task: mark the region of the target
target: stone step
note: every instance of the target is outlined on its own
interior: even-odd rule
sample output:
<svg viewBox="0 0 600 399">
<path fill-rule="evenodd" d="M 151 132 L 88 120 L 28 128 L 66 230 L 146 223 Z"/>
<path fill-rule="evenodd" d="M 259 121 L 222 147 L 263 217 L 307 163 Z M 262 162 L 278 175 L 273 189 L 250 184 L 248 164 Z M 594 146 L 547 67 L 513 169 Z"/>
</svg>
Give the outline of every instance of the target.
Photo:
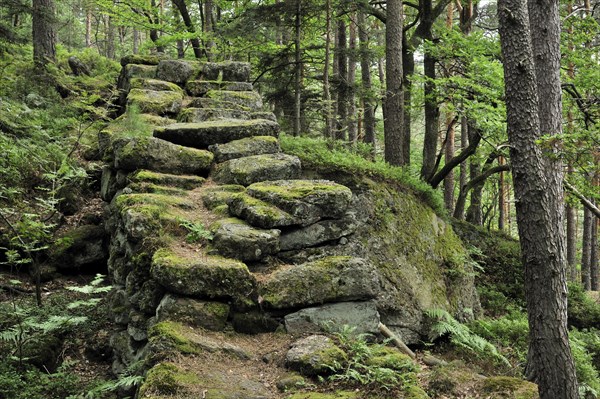
<svg viewBox="0 0 600 399">
<path fill-rule="evenodd" d="M 280 129 L 279 125 L 275 122 L 262 119 L 254 120 L 238 120 L 216 121 L 193 123 L 178 123 L 162 127 L 159 127 L 154 130 L 154 136 L 161 139 L 177 144 L 197 148 L 208 148 L 208 146 L 215 144 L 221 144 L 246 137 L 261 136 L 272 136 L 277 137 Z"/>
<path fill-rule="evenodd" d="M 158 91 L 171 91 L 179 93 L 183 95 L 183 90 L 177 85 L 173 83 L 161 80 L 156 79 L 144 78 L 132 78 L 130 81 L 130 89 L 138 89 Z"/>
<path fill-rule="evenodd" d="M 127 178 L 132 183 L 149 183 L 162 186 L 170 186 L 186 190 L 191 190 L 204 185 L 205 179 L 199 176 L 191 175 L 179 175 L 155 172 L 148 170 L 138 170 Z"/>
<path fill-rule="evenodd" d="M 178 145 L 153 137 L 140 137 L 138 138 L 124 138 L 116 139 L 112 144 L 112 158 L 115 169 L 119 169 L 127 171 L 133 171 L 139 169 L 147 169 L 158 172 L 187 175 L 192 174 L 205 174 L 209 171 L 214 155 L 209 151 L 186 147 Z"/>
<path fill-rule="evenodd" d="M 262 98 L 258 92 L 252 91 L 237 91 L 215 90 L 209 90 L 205 95 L 205 97 L 215 100 L 219 103 L 222 102 L 226 102 L 233 103 L 246 108 L 252 111 L 261 111 L 263 107 Z"/>
<path fill-rule="evenodd" d="M 331 256 L 307 263 L 281 268 L 268 275 L 261 276 L 258 291 L 264 307 L 274 309 L 304 308 L 326 303 L 369 300 L 375 298 L 381 290 L 379 278 L 375 266 L 360 258 L 345 256 Z"/>
<path fill-rule="evenodd" d="M 224 144 L 217 144 L 209 146 L 209 150 L 215 155 L 215 162 L 219 163 L 234 159 L 257 155 L 281 153 L 281 149 L 277 138 L 270 136 L 254 136 L 232 141 Z"/>
<path fill-rule="evenodd" d="M 281 153 L 276 154 L 266 154 L 234 159 L 221 163 L 216 166 L 212 176 L 214 181 L 223 184 L 239 184 L 245 186 L 258 182 L 270 180 L 293 179 L 299 178 L 301 170 L 301 163 L 298 157 Z"/>
<path fill-rule="evenodd" d="M 245 62 L 227 61 L 222 62 L 207 62 L 203 64 L 200 76 L 202 80 L 215 81 L 222 80 L 220 81 L 241 82 L 248 82 L 250 78 L 250 64 Z"/>
<path fill-rule="evenodd" d="M 135 88 L 130 90 L 127 96 L 127 106 L 129 107 L 136 106 L 141 113 L 146 113 L 160 115 L 175 115 L 179 113 L 181 109 L 183 97 L 183 93 L 175 91 L 161 91 Z"/>
<path fill-rule="evenodd" d="M 229 218 L 216 222 L 215 227 L 215 231 L 212 242 L 213 246 L 224 256 L 237 259 L 244 261 L 257 261 L 279 252 L 279 239 L 280 231 L 276 229 L 258 229 L 237 218 Z"/>
<path fill-rule="evenodd" d="M 210 299 L 222 298 L 231 299 L 237 302 L 247 303 L 255 294 L 256 280 L 244 263 L 238 260 L 200 253 L 194 251 L 186 252 L 176 247 L 171 248 L 163 248 L 156 251 L 152 259 L 151 274 L 156 281 L 170 292 L 181 295 Z"/>
<path fill-rule="evenodd" d="M 253 85 L 248 82 L 213 81 L 203 80 L 189 80 L 186 84 L 186 90 L 189 95 L 196 97 L 203 97 L 211 90 L 241 91 L 253 91 Z"/>
<path fill-rule="evenodd" d="M 243 110 L 242 107 L 236 107 L 234 103 L 229 103 L 234 107 L 232 108 L 188 107 L 181 110 L 178 116 L 178 121 L 185 123 L 195 123 L 209 121 L 228 120 L 237 119 L 241 120 L 260 119 L 264 119 L 277 122 L 275 115 L 271 112 L 262 111 L 256 112 L 252 112 Z M 203 99 L 207 101 L 211 99 Z M 207 106 L 211 104 L 203 104 Z"/>
</svg>

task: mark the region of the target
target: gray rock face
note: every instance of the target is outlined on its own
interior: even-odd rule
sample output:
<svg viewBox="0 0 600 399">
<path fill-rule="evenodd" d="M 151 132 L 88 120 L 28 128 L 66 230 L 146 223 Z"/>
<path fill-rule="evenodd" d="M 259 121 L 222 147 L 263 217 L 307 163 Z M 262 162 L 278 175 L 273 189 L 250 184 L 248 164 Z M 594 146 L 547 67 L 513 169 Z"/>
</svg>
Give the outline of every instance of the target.
<svg viewBox="0 0 600 399">
<path fill-rule="evenodd" d="M 251 111 L 261 111 L 263 107 L 262 97 L 256 91 L 237 91 L 215 90 L 210 90 L 206 93 L 206 97 L 221 102 L 228 102 L 236 104 L 245 108 Z"/>
<path fill-rule="evenodd" d="M 277 138 L 270 136 L 255 136 L 232 141 L 224 144 L 216 144 L 209 147 L 209 149 L 215 156 L 215 162 L 219 163 L 233 159 L 257 155 L 279 153 L 281 150 Z"/>
<path fill-rule="evenodd" d="M 322 180 L 281 180 L 277 181 L 264 181 L 250 185 L 247 189 L 248 194 L 280 208 L 299 220 L 304 227 L 323 218 L 329 219 L 342 217 L 346 211 L 352 198 L 352 191 L 344 186 L 330 181 Z M 274 178 L 262 180 L 277 180 Z"/>
<path fill-rule="evenodd" d="M 178 174 L 202 174 L 207 172 L 210 168 L 212 162 L 213 156 L 211 152 L 176 145 L 163 140 L 151 137 L 141 137 L 143 138 L 123 139 L 117 139 L 113 144 L 113 150 L 114 168 L 132 171 L 138 169 L 147 169 L 158 172 Z"/>
<path fill-rule="evenodd" d="M 335 240 L 353 233 L 357 227 L 357 223 L 355 219 L 351 217 L 337 220 L 322 220 L 306 227 L 294 230 L 282 235 L 280 241 L 282 251 L 298 249 L 315 246 L 330 241 Z"/>
<path fill-rule="evenodd" d="M 142 313 L 131 309 L 129 316 L 129 322 L 127 326 L 127 331 L 130 336 L 136 341 L 143 341 L 147 339 L 148 321 L 148 317 Z"/>
<path fill-rule="evenodd" d="M 215 108 L 186 108 L 179 113 L 178 120 L 182 123 L 197 123 L 209 121 L 227 120 L 236 119 L 240 120 L 259 119 L 261 118 L 252 118 L 249 112 L 239 109 Z"/>
<path fill-rule="evenodd" d="M 238 219 L 231 218 L 220 221 L 212 241 L 214 246 L 222 255 L 244 261 L 254 261 L 262 259 L 266 256 L 279 252 L 279 239 L 280 231 L 275 229 L 268 230 L 258 229 L 253 227 Z"/>
<path fill-rule="evenodd" d="M 363 259 L 341 256 L 333 256 L 296 266 L 280 269 L 271 274 L 268 279 L 260 284 L 259 293 L 263 299 L 263 306 L 276 309 L 307 307 L 330 302 L 339 302 L 374 299 L 380 291 L 380 284 L 378 272 L 373 265 L 366 263 Z"/>
<path fill-rule="evenodd" d="M 144 78 L 132 78 L 130 81 L 130 85 L 131 89 L 140 89 L 158 91 L 172 91 L 178 93 L 183 94 L 183 91 L 180 87 L 173 83 L 161 80 L 156 79 Z"/>
<path fill-rule="evenodd" d="M 196 97 L 191 99 L 190 103 L 188 104 L 188 108 L 214 109 L 242 111 L 252 113 L 250 109 L 241 105 L 237 104 L 233 102 L 225 101 L 204 97 Z M 264 118 L 266 119 L 276 121 L 270 118 Z M 250 118 L 253 119 L 261 119 L 259 118 Z"/>
<path fill-rule="evenodd" d="M 221 186 L 211 187 L 204 190 L 203 191 L 201 196 L 204 206 L 209 209 L 212 210 L 220 206 L 227 205 L 231 199 L 239 195 L 245 191 L 244 187 L 240 185 L 219 185 Z"/>
<path fill-rule="evenodd" d="M 230 305 L 220 302 L 210 302 L 177 296 L 170 294 L 164 296 L 156 310 L 157 321 L 159 322 L 167 320 L 182 323 L 192 326 L 199 327 L 215 331 L 220 331 L 225 328 L 230 310 Z"/>
<path fill-rule="evenodd" d="M 216 81 L 221 77 L 223 81 L 241 82 L 245 82 L 249 81 L 250 75 L 250 64 L 242 62 L 227 61 L 218 63 L 208 62 L 203 65 L 202 71 L 202 75 L 203 80 Z"/>
<path fill-rule="evenodd" d="M 182 84 L 192 77 L 195 71 L 200 67 L 189 62 L 181 60 L 161 60 L 158 64 L 156 74 L 157 78 L 163 80 L 175 83 Z"/>
<path fill-rule="evenodd" d="M 356 335 L 365 333 L 374 334 L 378 334 L 378 327 L 380 320 L 376 305 L 374 301 L 366 302 L 343 302 L 332 304 L 327 304 L 319 307 L 307 308 L 285 316 L 285 326 L 288 333 L 293 334 L 328 332 L 340 331 L 345 326 L 349 326 L 354 328 L 352 333 Z"/>
<path fill-rule="evenodd" d="M 256 120 L 222 120 L 194 123 L 179 123 L 157 128 L 154 131 L 154 136 L 169 141 L 173 143 L 196 148 L 206 148 L 211 145 L 216 144 L 220 144 L 247 137 L 260 136 L 272 136 L 277 137 L 280 129 L 277 123 L 271 121 L 258 119 Z"/>
<path fill-rule="evenodd" d="M 74 228 L 64 233 L 50 251 L 52 262 L 59 270 L 85 270 L 86 267 L 93 267 L 106 262 L 108 255 L 108 251 L 105 244 L 106 233 L 103 226 L 93 225 L 83 225 Z"/>
<path fill-rule="evenodd" d="M 138 308 L 144 313 L 148 315 L 154 315 L 156 307 L 158 306 L 165 292 L 163 287 L 153 280 L 144 281 L 141 286 L 130 298 L 130 302 Z"/>
<path fill-rule="evenodd" d="M 183 97 L 182 93 L 174 91 L 163 91 L 143 89 L 131 89 L 127 97 L 127 106 L 137 106 L 141 113 L 147 113 L 159 115 L 173 115 L 178 113 L 181 109 L 182 101 Z"/>
<path fill-rule="evenodd" d="M 202 81 L 192 80 L 187 82 L 186 86 L 186 90 L 190 96 L 201 97 L 205 95 L 211 90 L 241 91 L 252 91 L 253 87 L 251 83 L 245 82 L 214 81 Z"/>
<path fill-rule="evenodd" d="M 116 174 L 114 170 L 108 166 L 104 166 L 102 170 L 101 185 L 101 189 L 100 193 L 103 200 L 109 202 L 115 195 L 119 188 L 116 181 Z"/>
<path fill-rule="evenodd" d="M 345 353 L 338 347 L 333 342 L 330 338 L 322 335 L 312 335 L 295 342 L 286 355 L 285 363 L 288 368 L 299 371 L 302 374 L 309 376 L 326 374 L 330 372 L 326 365 L 332 365 L 336 361 L 343 364 L 346 359 Z"/>
<path fill-rule="evenodd" d="M 244 220 L 253 226 L 269 229 L 276 227 L 284 227 L 299 224 L 299 221 L 286 212 L 272 205 L 265 202 L 244 194 L 239 194 L 230 198 L 227 203 L 231 214 Z"/>
<path fill-rule="evenodd" d="M 246 186 L 256 182 L 285 179 L 294 179 L 300 177 L 301 162 L 298 157 L 280 153 L 278 154 L 270 154 L 258 155 L 235 159 L 230 160 L 217 165 L 213 177 L 214 181 L 224 184 L 238 184 Z"/>
</svg>

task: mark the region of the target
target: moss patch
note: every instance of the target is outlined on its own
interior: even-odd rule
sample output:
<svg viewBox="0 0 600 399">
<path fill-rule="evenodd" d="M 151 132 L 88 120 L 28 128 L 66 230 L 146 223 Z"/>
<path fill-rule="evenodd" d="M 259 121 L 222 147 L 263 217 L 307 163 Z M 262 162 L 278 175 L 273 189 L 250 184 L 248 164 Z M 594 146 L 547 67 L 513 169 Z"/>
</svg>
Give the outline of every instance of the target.
<svg viewBox="0 0 600 399">
<path fill-rule="evenodd" d="M 516 399 L 535 399 L 539 398 L 538 389 L 537 385 L 533 383 L 513 377 L 499 376 L 497 377 L 490 377 L 484 380 L 482 386 L 482 391 L 489 395 L 488 397 L 493 399 L 510 397 Z"/>
<path fill-rule="evenodd" d="M 178 390 L 179 390 L 187 385 L 198 383 L 200 379 L 193 373 L 185 372 L 176 365 L 172 363 L 162 363 L 155 366 L 148 371 L 144 384 L 140 387 L 139 396 L 141 397 L 145 397 L 157 395 L 169 395 L 176 394 Z"/>
<path fill-rule="evenodd" d="M 149 333 L 149 338 L 155 347 L 160 343 L 160 347 L 165 349 L 177 351 L 184 354 L 197 354 L 203 351 L 186 336 L 186 327 L 179 323 L 170 321 L 163 321 L 152 326 Z"/>
</svg>

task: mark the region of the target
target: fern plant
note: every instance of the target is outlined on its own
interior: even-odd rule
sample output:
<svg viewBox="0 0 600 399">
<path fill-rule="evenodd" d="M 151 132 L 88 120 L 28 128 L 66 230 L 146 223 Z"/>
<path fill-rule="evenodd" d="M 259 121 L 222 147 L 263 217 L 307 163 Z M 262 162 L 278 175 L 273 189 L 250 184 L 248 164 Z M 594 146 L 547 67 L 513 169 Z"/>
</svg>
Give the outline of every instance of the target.
<svg viewBox="0 0 600 399">
<path fill-rule="evenodd" d="M 433 322 L 431 326 L 429 336 L 430 340 L 434 340 L 440 337 L 448 335 L 451 343 L 457 347 L 472 352 L 481 357 L 489 357 L 511 368 L 510 363 L 498 350 L 495 346 L 484 338 L 472 332 L 469 327 L 459 322 L 446 311 L 442 309 L 435 308 L 427 310 L 424 312 Z"/>
<path fill-rule="evenodd" d="M 191 243 L 205 243 L 212 240 L 213 235 L 201 222 L 195 223 L 187 220 L 183 220 L 180 222 L 180 226 L 185 228 L 189 232 L 186 236 L 186 242 Z"/>
</svg>

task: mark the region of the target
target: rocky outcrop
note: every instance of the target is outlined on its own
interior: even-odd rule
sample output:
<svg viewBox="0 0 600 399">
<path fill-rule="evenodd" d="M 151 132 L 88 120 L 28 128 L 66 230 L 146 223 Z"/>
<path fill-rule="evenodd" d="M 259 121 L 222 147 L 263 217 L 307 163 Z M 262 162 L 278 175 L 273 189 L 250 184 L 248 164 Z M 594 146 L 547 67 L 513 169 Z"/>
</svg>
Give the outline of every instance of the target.
<svg viewBox="0 0 600 399">
<path fill-rule="evenodd" d="M 321 176 L 314 170 L 307 179 L 299 158 L 282 153 L 278 142 L 279 126 L 249 82 L 249 65 L 235 62 L 216 63 L 132 57 L 124 59 L 119 85 L 123 107 L 135 105 L 141 114 L 130 111 L 100 133 L 100 149 L 107 163 L 103 171 L 102 194 L 109 216 L 106 225 L 110 238 L 108 269 L 115 288 L 109 308 L 122 329 L 113 336 L 116 372 L 143 358 L 150 371 L 138 397 L 172 397 L 173 392 L 192 398 L 199 383 L 211 388 L 204 394 L 231 392 L 232 397 L 278 397 L 258 382 L 259 375 L 226 386 L 221 370 L 211 369 L 210 353 L 223 353 L 240 361 L 249 356 L 221 332 L 232 329 L 239 333 L 271 332 L 287 328 L 290 333 L 330 331 L 349 323 L 359 332 L 376 333 L 380 320 L 409 343 L 417 342 L 423 332 L 423 310 L 438 306 L 455 315 L 466 315 L 478 306 L 467 252 L 450 227 L 431 210 L 417 201 L 411 194 L 361 176 Z M 322 336 L 297 343 L 286 360 L 289 367 L 310 375 L 324 372 L 318 356 L 329 356 L 342 363 L 346 354 Z M 172 361 L 176 353 L 187 355 L 196 368 L 186 368 Z"/>
</svg>

